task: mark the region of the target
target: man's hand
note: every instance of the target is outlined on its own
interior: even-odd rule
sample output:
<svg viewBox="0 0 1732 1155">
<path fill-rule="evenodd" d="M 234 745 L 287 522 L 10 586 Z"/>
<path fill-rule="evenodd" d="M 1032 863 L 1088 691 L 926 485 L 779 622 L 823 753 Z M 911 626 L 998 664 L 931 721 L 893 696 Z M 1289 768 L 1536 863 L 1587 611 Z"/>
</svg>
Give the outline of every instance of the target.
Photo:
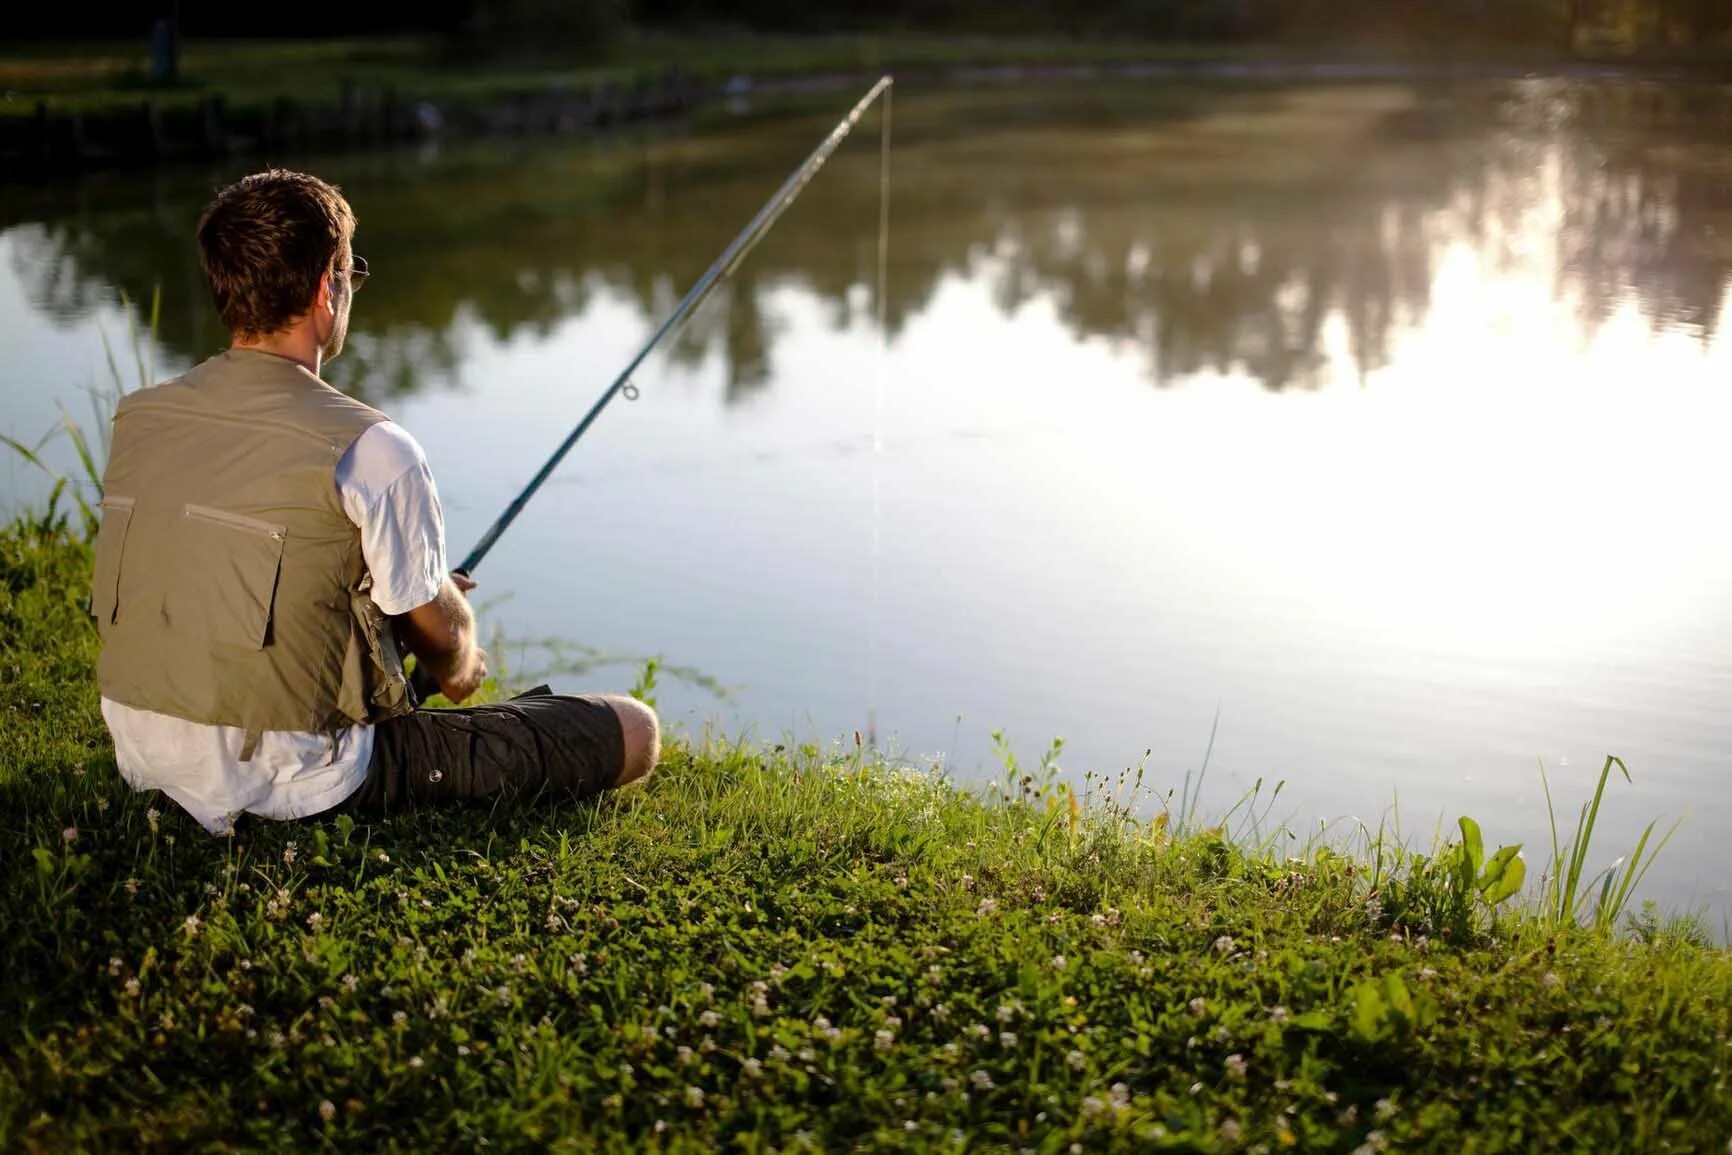
<svg viewBox="0 0 1732 1155">
<path fill-rule="evenodd" d="M 398 637 L 424 665 L 446 698 L 459 704 L 476 692 L 488 676 L 487 654 L 475 644 L 474 618 L 463 592 L 476 587 L 468 577 L 454 574 L 441 587 L 434 600 L 394 619 Z"/>
<path fill-rule="evenodd" d="M 477 646 L 471 646 L 468 652 L 468 663 L 462 670 L 444 671 L 436 668 L 432 671 L 443 695 L 454 704 L 460 704 L 480 689 L 488 676 L 488 657 L 484 650 Z"/>
</svg>

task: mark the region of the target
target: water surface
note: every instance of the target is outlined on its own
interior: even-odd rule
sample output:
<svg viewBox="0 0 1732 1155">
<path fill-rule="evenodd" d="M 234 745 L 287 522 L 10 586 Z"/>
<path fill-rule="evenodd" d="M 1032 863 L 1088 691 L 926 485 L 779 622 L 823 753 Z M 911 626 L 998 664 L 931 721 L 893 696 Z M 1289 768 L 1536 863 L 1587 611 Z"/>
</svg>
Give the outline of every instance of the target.
<svg viewBox="0 0 1732 1155">
<path fill-rule="evenodd" d="M 1272 814 L 1299 829 L 1392 821 L 1421 843 L 1461 812 L 1538 851 L 1546 830 L 1537 759 L 1565 799 L 1583 797 L 1607 752 L 1633 769 L 1604 819 L 1607 862 L 1652 818 L 1687 818 L 1646 890 L 1669 904 L 1732 911 L 1728 754 L 1732 752 L 1732 551 L 1725 528 L 1732 347 L 1721 326 L 1732 275 L 1732 98 L 1724 88 L 1536 79 L 1445 83 L 1098 85 L 897 94 L 887 325 L 876 322 L 878 154 L 870 120 L 673 348 L 638 375 L 641 399 L 612 408 L 481 570 L 489 621 L 511 639 L 563 644 L 514 656 L 521 666 L 655 655 L 708 677 L 664 681 L 661 705 L 679 723 L 824 742 L 859 731 L 912 760 L 943 759 L 961 779 L 992 778 L 995 728 L 1029 761 L 1059 735 L 1067 774 L 1145 764 L 1150 781 L 1175 787 L 1200 764 L 1218 714 L 1203 810 L 1220 811 L 1258 780 L 1288 782 Z M 466 549 L 683 291 L 848 103 L 844 93 L 817 108 L 594 144 L 507 142 L 318 163 L 354 200 L 372 276 L 332 380 L 393 412 L 429 449 L 447 506 L 454 556 Z M 188 239 L 200 203 L 241 163 L 0 193 L 0 337 L 7 354 L 5 432 L 34 435 L 107 375 L 99 330 L 125 345 L 128 307 L 161 283 L 165 305 L 151 368 L 172 373 L 222 346 Z M 29 471 L 5 464 L 0 485 L 13 502 L 41 497 Z M 618 688 L 632 670 L 603 664 L 570 683 Z"/>
</svg>

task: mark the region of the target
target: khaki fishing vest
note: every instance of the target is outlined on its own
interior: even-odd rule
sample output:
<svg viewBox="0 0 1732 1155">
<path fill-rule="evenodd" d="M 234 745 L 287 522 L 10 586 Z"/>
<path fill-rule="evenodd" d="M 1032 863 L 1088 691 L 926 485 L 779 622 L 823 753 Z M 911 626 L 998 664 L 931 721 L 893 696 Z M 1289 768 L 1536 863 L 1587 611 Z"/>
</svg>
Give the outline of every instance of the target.
<svg viewBox="0 0 1732 1155">
<path fill-rule="evenodd" d="M 104 698 L 195 722 L 244 728 L 249 737 L 243 758 L 265 730 L 326 731 L 405 713 L 413 707 L 390 626 L 373 602 L 358 529 L 344 513 L 334 477 L 336 465 L 356 438 L 385 415 L 338 392 L 292 361 L 256 351 L 231 350 L 205 361 L 179 379 L 126 396 L 116 411 L 95 554 L 91 604 L 103 641 L 97 676 Z"/>
</svg>

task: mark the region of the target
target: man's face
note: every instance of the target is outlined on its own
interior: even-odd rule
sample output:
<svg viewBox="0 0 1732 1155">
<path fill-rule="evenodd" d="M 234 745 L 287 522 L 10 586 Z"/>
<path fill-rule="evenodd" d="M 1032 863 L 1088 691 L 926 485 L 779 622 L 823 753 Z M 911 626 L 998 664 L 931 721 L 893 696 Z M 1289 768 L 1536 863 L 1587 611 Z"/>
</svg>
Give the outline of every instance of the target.
<svg viewBox="0 0 1732 1155">
<path fill-rule="evenodd" d="M 322 346 L 322 359 L 327 362 L 336 358 L 343 349 L 348 327 L 353 296 L 350 274 L 352 255 L 346 255 L 338 270 L 331 275 L 329 286 L 330 306 L 325 316 L 330 328 Z"/>
</svg>

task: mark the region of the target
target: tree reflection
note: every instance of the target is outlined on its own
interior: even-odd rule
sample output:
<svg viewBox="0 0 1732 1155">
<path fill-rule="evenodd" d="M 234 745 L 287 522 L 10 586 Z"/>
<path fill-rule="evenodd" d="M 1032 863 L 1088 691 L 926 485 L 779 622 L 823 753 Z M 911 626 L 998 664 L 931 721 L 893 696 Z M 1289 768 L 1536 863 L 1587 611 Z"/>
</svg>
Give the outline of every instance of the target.
<svg viewBox="0 0 1732 1155">
<path fill-rule="evenodd" d="M 985 283 L 1005 313 L 1048 299 L 1078 337 L 1107 338 L 1143 350 L 1156 384 L 1211 371 L 1249 374 L 1272 389 L 1315 387 L 1332 370 L 1331 327 L 1361 375 L 1388 362 L 1393 334 L 1423 318 L 1440 252 L 1465 243 L 1490 262 L 1540 262 L 1591 327 L 1631 300 L 1656 324 L 1684 324 L 1710 336 L 1732 271 L 1732 181 L 1717 140 L 1732 101 L 1724 90 L 1621 82 L 1536 81 L 1449 86 L 1160 87 L 942 94 L 898 106 L 888 318 L 893 335 L 924 309 L 947 276 Z M 341 158 L 315 168 L 347 187 L 363 221 L 357 245 L 377 271 L 356 311 L 349 355 L 332 365 L 334 380 L 373 400 L 458 381 L 472 341 L 544 337 L 603 293 L 632 302 L 646 327 L 659 321 L 821 131 L 827 117 L 792 115 L 742 122 L 684 138 L 466 148 L 426 162 L 410 154 Z M 163 283 L 162 344 L 182 360 L 203 357 L 223 343 L 189 240 L 201 201 L 228 173 L 169 173 L 143 181 L 107 176 L 68 189 L 7 193 L 14 266 L 35 303 L 55 319 L 76 319 L 118 288 L 139 301 Z M 678 361 L 721 359 L 731 403 L 771 387 L 777 323 L 768 302 L 775 288 L 795 285 L 816 296 L 839 328 L 870 313 L 878 213 L 877 149 L 858 142 L 844 151 L 671 348 Z"/>
</svg>

